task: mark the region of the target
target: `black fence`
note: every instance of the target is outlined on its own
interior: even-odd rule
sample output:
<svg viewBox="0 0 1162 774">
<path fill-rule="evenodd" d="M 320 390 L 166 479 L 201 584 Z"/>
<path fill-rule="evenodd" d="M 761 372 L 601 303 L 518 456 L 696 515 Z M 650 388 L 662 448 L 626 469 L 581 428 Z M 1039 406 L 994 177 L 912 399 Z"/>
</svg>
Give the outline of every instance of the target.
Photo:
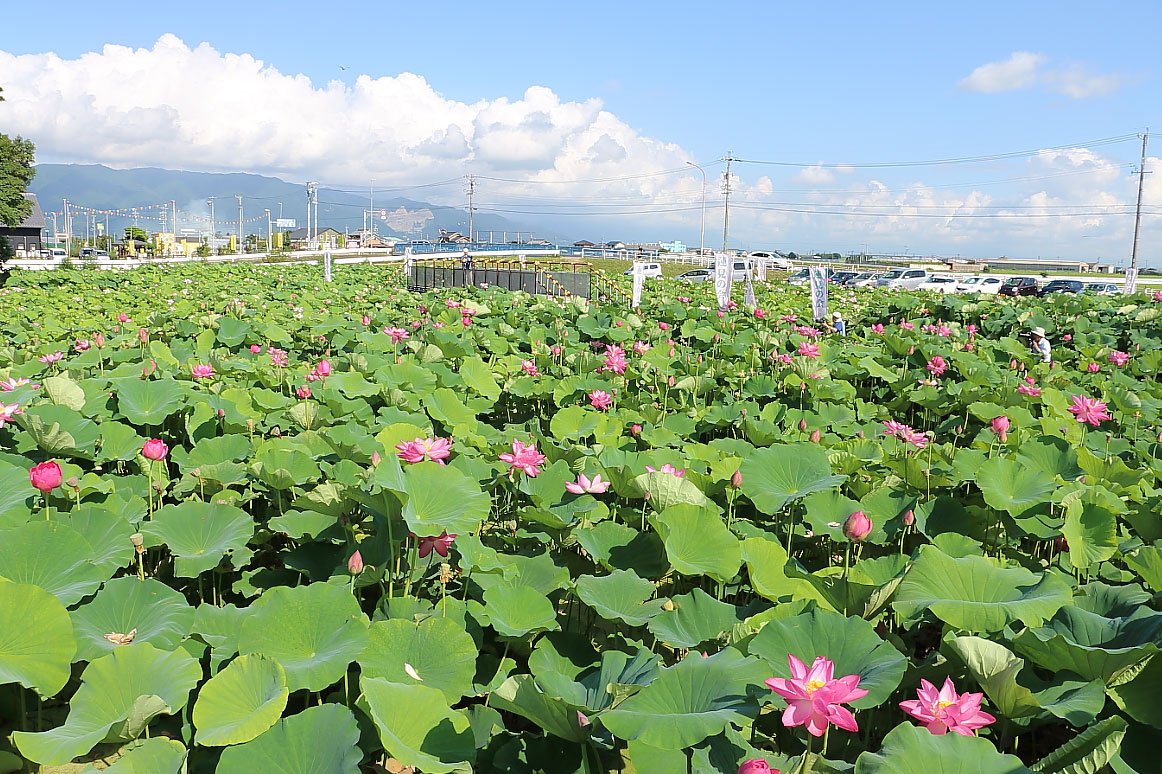
<svg viewBox="0 0 1162 774">
<path fill-rule="evenodd" d="M 520 290 L 530 294 L 569 297 L 592 298 L 593 275 L 586 264 L 525 262 L 478 262 L 468 269 L 461 261 L 434 260 L 413 262 L 408 279 L 409 290 L 422 291 L 440 288 L 476 286 L 481 287 L 497 287 L 512 291 Z"/>
</svg>

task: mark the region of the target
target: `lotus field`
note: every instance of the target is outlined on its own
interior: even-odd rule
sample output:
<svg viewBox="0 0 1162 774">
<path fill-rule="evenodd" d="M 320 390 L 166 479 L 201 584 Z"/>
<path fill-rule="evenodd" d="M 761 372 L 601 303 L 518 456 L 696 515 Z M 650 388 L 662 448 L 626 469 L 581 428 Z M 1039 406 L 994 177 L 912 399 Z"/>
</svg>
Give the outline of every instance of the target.
<svg viewBox="0 0 1162 774">
<path fill-rule="evenodd" d="M 0 772 L 356 774 L 360 772 L 693 773 L 1022 774 L 1158 773 L 1162 734 L 1162 461 L 1160 302 L 1152 297 L 1004 299 L 833 289 L 831 304 L 847 320 L 846 338 L 814 325 L 805 290 L 760 284 L 756 306 L 718 311 L 712 288 L 651 281 L 640 311 L 487 289 L 408 293 L 398 270 L 343 266 L 329 285 L 314 266 L 186 266 L 117 273 L 66 270 L 13 276 L 0 306 Z M 1021 333 L 1039 325 L 1054 343 L 1052 366 L 1032 355 Z"/>
</svg>

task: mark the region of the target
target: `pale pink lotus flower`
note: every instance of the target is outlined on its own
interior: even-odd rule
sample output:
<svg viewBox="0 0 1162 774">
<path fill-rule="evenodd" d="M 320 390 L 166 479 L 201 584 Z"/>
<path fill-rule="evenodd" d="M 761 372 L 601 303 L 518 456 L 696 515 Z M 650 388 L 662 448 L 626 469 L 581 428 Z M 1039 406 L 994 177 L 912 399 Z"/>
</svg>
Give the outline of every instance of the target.
<svg viewBox="0 0 1162 774">
<path fill-rule="evenodd" d="M 900 439 L 912 445 L 918 449 L 924 449 L 929 441 L 929 439 L 926 432 L 921 432 L 914 430 L 907 426 Z"/>
<path fill-rule="evenodd" d="M 794 360 L 793 356 L 789 354 L 784 353 L 780 353 L 775 356 L 775 360 L 781 364 L 785 365 L 789 365 L 793 364 Z"/>
<path fill-rule="evenodd" d="M 1116 366 L 1121 367 L 1125 365 L 1129 360 L 1130 356 L 1127 352 L 1119 351 L 1114 351 L 1109 354 L 1108 358 L 1109 362 Z"/>
<path fill-rule="evenodd" d="M 1087 370 L 1092 373 L 1096 373 L 1096 372 L 1100 371 L 1100 365 L 1095 362 L 1090 362 L 1087 367 Z"/>
<path fill-rule="evenodd" d="M 393 345 L 395 345 L 410 338 L 410 333 L 405 329 L 398 327 L 385 327 L 383 333 L 389 337 Z"/>
<path fill-rule="evenodd" d="M 430 536 L 418 538 L 418 557 L 422 559 L 427 557 L 434 549 L 437 554 L 442 557 L 447 557 L 449 552 L 450 547 L 457 534 L 448 534 L 445 529 L 440 536 Z"/>
<path fill-rule="evenodd" d="M 45 364 L 52 364 L 58 362 L 63 359 L 64 355 L 61 351 L 56 351 L 56 352 L 44 355 L 39 358 L 39 361 Z"/>
<path fill-rule="evenodd" d="M 784 314 L 779 318 L 784 322 L 793 323 L 797 321 L 797 315 L 793 314 Z"/>
<path fill-rule="evenodd" d="M 1023 383 L 1018 386 L 1017 391 L 1025 395 L 1035 397 L 1041 395 L 1041 388 L 1027 383 Z"/>
<path fill-rule="evenodd" d="M 591 405 L 595 408 L 601 410 L 607 410 L 612 406 L 613 400 L 611 395 L 607 392 L 599 390 L 595 390 L 588 394 Z"/>
<path fill-rule="evenodd" d="M 895 420 L 888 420 L 883 422 L 885 429 L 885 435 L 902 438 L 904 431 L 909 430 L 908 426 Z"/>
<path fill-rule="evenodd" d="M 309 386 L 304 385 L 296 388 L 295 393 L 296 397 L 301 400 L 305 400 L 311 398 L 312 392 Z"/>
<path fill-rule="evenodd" d="M 74 348 L 76 352 L 85 352 L 91 348 L 91 342 L 87 339 L 76 339 L 75 341 Z"/>
<path fill-rule="evenodd" d="M 254 344 L 250 346 L 249 351 L 253 354 L 259 354 L 262 352 L 262 348 L 259 344 Z"/>
<path fill-rule="evenodd" d="M 0 428 L 4 427 L 6 423 L 13 421 L 16 415 L 22 413 L 19 404 L 7 404 L 0 403 Z"/>
<path fill-rule="evenodd" d="M 460 308 L 461 304 L 460 302 L 452 299 L 448 299 L 445 303 L 447 308 Z"/>
<path fill-rule="evenodd" d="M 797 354 L 804 357 L 813 359 L 819 357 L 819 345 L 806 342 L 801 342 L 798 347 Z"/>
<path fill-rule="evenodd" d="M 679 303 L 688 304 L 692 301 L 691 297 L 681 296 L 677 296 L 677 300 Z"/>
<path fill-rule="evenodd" d="M 539 466 L 545 463 L 546 457 L 537 451 L 534 443 L 526 445 L 517 439 L 512 440 L 512 452 L 499 455 L 499 460 L 511 464 L 510 474 L 518 469 L 531 477 L 536 477 L 540 471 Z"/>
<path fill-rule="evenodd" d="M 950 327 L 945 324 L 940 324 L 936 330 L 937 335 L 947 338 L 951 337 L 951 331 Z"/>
<path fill-rule="evenodd" d="M 1103 420 L 1111 419 L 1107 410 L 1107 403 L 1097 401 L 1096 399 L 1078 395 L 1070 396 L 1074 404 L 1066 409 L 1075 415 L 1079 423 L 1088 423 L 1096 428 Z"/>
<path fill-rule="evenodd" d="M 531 360 L 522 360 L 521 365 L 521 370 L 526 374 L 530 376 L 538 376 L 539 372 L 535 362 Z"/>
<path fill-rule="evenodd" d="M 635 341 L 632 348 L 634 353 L 638 355 L 642 355 L 649 351 L 651 347 L 647 342 L 641 341 Z"/>
<path fill-rule="evenodd" d="M 912 323 L 907 321 L 901 321 L 900 327 L 906 330 L 914 330 L 916 326 Z"/>
<path fill-rule="evenodd" d="M 883 324 L 878 323 L 871 326 L 871 330 L 873 333 L 882 335 L 885 331 Z"/>
<path fill-rule="evenodd" d="M 861 678 L 857 675 L 850 675 L 837 679 L 833 678 L 834 662 L 821 656 L 816 658 L 810 668 L 792 654 L 788 658 L 792 678 L 770 678 L 764 681 L 773 691 L 789 703 L 782 716 L 784 727 L 806 726 L 807 732 L 816 737 L 821 737 L 832 724 L 842 729 L 854 732 L 858 731 L 858 725 L 849 709 L 840 705 L 862 698 L 868 694 L 867 690 L 857 688 Z"/>
<path fill-rule="evenodd" d="M 926 679 L 921 679 L 921 687 L 916 691 L 919 699 L 901 702 L 900 707 L 909 715 L 918 720 L 933 734 L 942 735 L 950 731 L 963 736 L 974 736 L 977 729 L 990 725 L 996 721 L 995 717 L 981 710 L 982 693 L 963 693 L 958 695 L 950 677 L 946 677 L 943 687 L 939 690 Z"/>
<path fill-rule="evenodd" d="M 645 468 L 648 473 L 664 473 L 673 475 L 676 477 L 680 478 L 684 477 L 685 469 L 678 469 L 669 464 L 665 462 L 659 470 L 647 465 Z"/>
<path fill-rule="evenodd" d="M 289 363 L 288 353 L 286 351 L 272 347 L 268 352 L 271 364 L 276 367 L 283 368 L 287 367 Z"/>
<path fill-rule="evenodd" d="M 191 369 L 191 374 L 194 379 L 208 379 L 214 377 L 215 373 L 212 365 L 206 364 L 196 364 Z"/>
<path fill-rule="evenodd" d="M 4 381 L 0 381 L 0 391 L 8 392 L 23 386 L 31 384 L 30 380 L 23 378 L 13 378 L 11 377 Z M 34 390 L 39 387 L 39 385 L 31 385 Z"/>
<path fill-rule="evenodd" d="M 947 369 L 947 361 L 941 356 L 938 355 L 929 360 L 926 367 L 929 372 L 937 376 L 943 375 Z"/>
<path fill-rule="evenodd" d="M 593 479 L 591 480 L 583 474 L 580 474 L 575 482 L 569 482 L 564 485 L 568 492 L 579 495 L 584 493 L 599 494 L 604 493 L 611 486 L 610 482 L 603 481 L 600 474 L 595 475 Z"/>
<path fill-rule="evenodd" d="M 607 345 L 604 357 L 604 366 L 602 370 L 607 371 L 612 371 L 620 375 L 625 373 L 628 364 L 625 355 L 625 351 L 620 347 L 616 345 Z"/>
<path fill-rule="evenodd" d="M 438 462 L 442 465 L 446 464 L 444 460 L 449 457 L 453 441 L 446 438 L 417 438 L 412 441 L 402 442 L 396 445 L 397 455 L 401 460 L 411 463 L 418 463 L 426 460 Z"/>
</svg>

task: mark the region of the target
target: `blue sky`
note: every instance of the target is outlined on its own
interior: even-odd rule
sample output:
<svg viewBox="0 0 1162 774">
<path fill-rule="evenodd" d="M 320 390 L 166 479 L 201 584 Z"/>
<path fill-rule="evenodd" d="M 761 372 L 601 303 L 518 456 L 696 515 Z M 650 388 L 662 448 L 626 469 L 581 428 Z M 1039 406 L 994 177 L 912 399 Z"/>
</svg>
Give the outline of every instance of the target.
<svg viewBox="0 0 1162 774">
<path fill-rule="evenodd" d="M 807 170 L 747 164 L 735 166 L 740 203 L 802 205 L 839 214 L 740 210 L 736 243 L 806 249 L 868 249 L 1023 255 L 1127 252 L 1125 202 L 1132 202 L 1140 144 L 1131 136 L 1151 125 L 1162 132 L 1162 83 L 1152 44 L 1137 44 L 1135 32 L 1159 28 L 1162 4 L 1023 3 L 629 3 L 545 4 L 412 3 L 246 4 L 151 5 L 121 13 L 68 2 L 7 10 L 9 28 L 22 30 L 0 42 L 0 82 L 13 102 L 45 105 L 47 93 L 66 92 L 56 112 L 96 109 L 92 123 L 139 124 L 131 138 L 98 132 L 92 139 L 30 118 L 28 104 L 13 117 L 0 112 L 0 130 L 21 130 L 38 140 L 43 159 L 165 166 L 171 156 L 186 168 L 237 169 L 356 185 L 373 176 L 400 186 L 445 180 L 469 172 L 514 180 L 553 177 L 553 186 L 494 182 L 484 202 L 533 213 L 541 191 L 575 205 L 563 220 L 579 233 L 606 221 L 598 202 L 624 203 L 616 219 L 631 238 L 697 237 L 698 214 L 687 209 L 700 177 L 641 178 L 643 184 L 566 183 L 640 174 L 719 159 L 729 150 L 743 159 L 832 164 L 917 161 L 1077 146 L 1104 137 L 1127 139 L 1076 153 L 938 166 Z M 211 142 L 216 134 L 191 127 L 234 114 L 271 121 L 275 108 L 252 95 L 205 117 L 178 103 L 217 71 L 226 88 L 242 78 L 223 57 L 247 54 L 282 76 L 309 77 L 315 114 L 330 108 L 339 82 L 350 90 L 341 115 L 389 123 L 316 155 L 292 142 L 298 154 L 236 153 L 236 160 L 209 151 L 186 158 L 160 140 L 173 125 L 191 134 L 182 147 Z M 65 66 L 109 43 L 150 51 L 169 33 L 191 50 L 206 42 L 215 56 L 204 72 L 187 61 L 160 84 L 110 60 L 95 84 L 82 86 L 27 57 L 53 51 Z M 1011 204 L 1017 214 L 1035 206 L 1079 216 L 1036 221 L 982 217 L 954 228 L 936 218 L 849 216 L 842 211 L 883 212 L 900 203 L 944 214 L 979 205 L 978 216 Z M 370 160 L 364 166 L 333 163 L 336 147 Z M 712 179 L 709 223 L 721 225 L 721 197 Z M 359 76 L 391 86 L 359 97 Z M 1147 193 L 1152 214 L 1162 203 L 1161 180 Z M 282 107 L 291 111 L 298 92 L 284 81 Z M 637 196 L 660 212 L 651 217 L 629 207 Z M 100 105 L 113 102 L 128 110 L 114 121 Z M 1162 249 L 1144 243 L 1143 254 L 1162 263 Z M 398 82 L 401 73 L 415 73 L 427 86 Z M 303 128 L 325 145 L 323 126 Z M 546 88 L 552 96 L 526 94 L 533 85 Z M 1150 215 L 1147 235 L 1162 235 Z M 8 62 L 21 82 L 5 77 Z M 141 142 L 152 125 L 158 136 Z M 1162 155 L 1160 136 L 1151 155 Z"/>
</svg>

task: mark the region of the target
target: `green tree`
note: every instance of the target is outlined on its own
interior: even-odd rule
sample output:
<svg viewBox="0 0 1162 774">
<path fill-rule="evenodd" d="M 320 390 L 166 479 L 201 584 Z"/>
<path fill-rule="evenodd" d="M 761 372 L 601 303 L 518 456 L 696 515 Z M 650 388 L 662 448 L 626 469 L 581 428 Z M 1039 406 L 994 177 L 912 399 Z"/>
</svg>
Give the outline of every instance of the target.
<svg viewBox="0 0 1162 774">
<path fill-rule="evenodd" d="M 35 147 L 33 143 L 18 136 L 14 139 L 4 134 L 0 134 L 0 222 L 10 227 L 18 226 L 31 214 L 31 203 L 23 196 L 35 173 L 34 167 Z"/>
<path fill-rule="evenodd" d="M 135 226 L 125 228 L 125 240 L 134 240 L 144 242 L 148 242 L 148 235 L 144 229 Z"/>
</svg>

